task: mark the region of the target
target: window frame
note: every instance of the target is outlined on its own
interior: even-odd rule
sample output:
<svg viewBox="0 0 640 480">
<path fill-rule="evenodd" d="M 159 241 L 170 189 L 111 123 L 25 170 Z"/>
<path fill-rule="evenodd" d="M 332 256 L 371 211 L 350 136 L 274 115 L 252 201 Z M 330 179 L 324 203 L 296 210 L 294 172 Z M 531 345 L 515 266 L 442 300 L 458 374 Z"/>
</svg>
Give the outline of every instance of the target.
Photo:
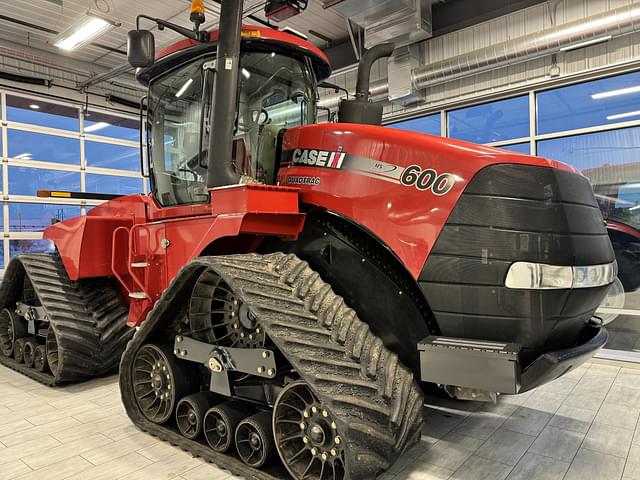
<svg viewBox="0 0 640 480">
<path fill-rule="evenodd" d="M 2 86 L 0 90 L 0 157 L 2 161 L 2 192 L 4 197 L 2 203 L 2 219 L 3 247 L 0 254 L 4 262 L 4 267 L 0 266 L 0 277 L 4 276 L 4 269 L 10 260 L 10 240 L 42 240 L 42 232 L 32 231 L 18 232 L 10 230 L 10 205 L 16 203 L 53 204 L 80 208 L 80 214 L 85 216 L 87 208 L 99 205 L 104 202 L 93 200 L 58 199 L 53 202 L 47 198 L 39 198 L 34 195 L 9 194 L 8 189 L 8 173 L 10 167 L 22 167 L 65 172 L 74 172 L 80 174 L 80 190 L 86 193 L 86 175 L 94 174 L 134 178 L 140 181 L 141 193 L 148 193 L 147 182 L 138 170 L 124 170 L 87 166 L 85 156 L 85 141 L 130 147 L 140 150 L 140 139 L 129 140 L 113 137 L 84 133 L 85 124 L 84 111 L 85 106 L 81 101 L 65 100 L 58 97 L 35 93 L 27 93 L 10 87 Z M 10 130 L 44 134 L 64 138 L 77 139 L 80 143 L 78 164 L 57 163 L 46 160 L 13 159 L 8 156 L 9 150 L 8 136 Z M 78 109 L 78 130 L 68 130 L 39 125 L 18 122 L 7 119 L 7 96 L 11 96 Z M 135 112 L 127 112 L 98 105 L 89 105 L 91 112 L 127 119 L 139 123 L 139 115 Z"/>
</svg>

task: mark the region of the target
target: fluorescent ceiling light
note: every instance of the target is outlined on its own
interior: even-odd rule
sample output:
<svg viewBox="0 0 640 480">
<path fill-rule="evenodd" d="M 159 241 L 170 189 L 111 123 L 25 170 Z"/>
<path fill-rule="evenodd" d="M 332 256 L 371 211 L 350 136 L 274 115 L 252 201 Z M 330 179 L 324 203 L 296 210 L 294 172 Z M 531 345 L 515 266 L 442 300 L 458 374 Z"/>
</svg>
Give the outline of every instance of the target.
<svg viewBox="0 0 640 480">
<path fill-rule="evenodd" d="M 175 95 L 175 97 L 179 98 L 186 92 L 189 87 L 193 82 L 193 78 L 189 78 L 185 83 L 178 91 Z"/>
<path fill-rule="evenodd" d="M 40 109 L 40 106 L 36 104 L 31 104 L 28 106 L 32 109 L 36 110 Z"/>
<path fill-rule="evenodd" d="M 25 153 L 22 153 L 14 157 L 16 159 L 28 160 L 32 160 L 32 154 L 29 152 Z"/>
<path fill-rule="evenodd" d="M 106 122 L 99 122 L 84 128 L 84 132 L 92 133 L 93 132 L 98 131 L 111 126 L 112 125 Z"/>
<path fill-rule="evenodd" d="M 92 40 L 121 24 L 90 12 L 87 12 L 68 28 L 57 36 L 53 42 L 56 47 L 70 51 L 88 43 Z"/>
<path fill-rule="evenodd" d="M 640 111 L 629 111 L 631 112 L 627 112 L 618 114 L 609 115 L 605 118 L 608 120 L 615 120 L 629 117 L 638 116 L 640 115 Z"/>
<path fill-rule="evenodd" d="M 630 87 L 614 90 L 598 93 L 591 95 L 592 99 L 600 99 L 629 94 L 636 93 L 640 93 L 640 85 L 636 86 Z"/>
<path fill-rule="evenodd" d="M 251 75 L 249 71 L 244 68 L 242 68 L 241 72 L 243 76 L 247 79 L 249 79 Z"/>
<path fill-rule="evenodd" d="M 589 40 L 575 44 L 570 45 L 560 48 L 560 51 L 566 52 L 585 47 L 605 42 L 611 39 L 613 37 L 610 35 L 601 37 Z"/>
</svg>

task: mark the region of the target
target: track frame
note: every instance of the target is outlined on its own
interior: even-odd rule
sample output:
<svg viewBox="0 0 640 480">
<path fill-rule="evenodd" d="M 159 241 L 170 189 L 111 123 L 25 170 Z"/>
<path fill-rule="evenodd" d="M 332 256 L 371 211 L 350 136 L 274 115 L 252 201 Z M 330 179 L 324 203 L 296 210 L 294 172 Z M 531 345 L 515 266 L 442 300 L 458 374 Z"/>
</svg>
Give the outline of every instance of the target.
<svg viewBox="0 0 640 480">
<path fill-rule="evenodd" d="M 175 338 L 168 329 L 186 315 L 185 300 L 199 275 L 207 269 L 212 269 L 248 303 L 252 311 L 275 345 L 323 404 L 335 415 L 339 431 L 350 432 L 346 436 L 351 457 L 347 460 L 350 472 L 344 479 L 370 479 L 389 467 L 407 447 L 418 441 L 421 433 L 423 398 L 413 376 L 356 315 L 307 264 L 291 254 L 276 253 L 269 255 L 250 254 L 199 258 L 187 265 L 174 279 L 129 345 L 122 358 L 120 381 L 123 401 L 129 417 L 140 428 L 238 475 L 262 479 L 284 478 L 287 474 L 281 470 L 256 470 L 244 464 L 236 457 L 217 453 L 204 444 L 185 438 L 167 426 L 155 424 L 147 420 L 136 406 L 130 367 L 138 349 L 147 342 L 170 343 Z M 291 340 L 315 334 L 315 341 L 308 345 Z M 342 376 L 330 373 L 336 365 L 348 365 Z M 325 360 L 336 353 L 343 361 Z M 350 418 L 356 411 L 367 412 L 358 417 Z M 389 427 L 379 420 L 386 417 Z M 352 395 L 346 394 L 344 388 L 353 391 Z M 290 315 L 284 319 L 283 311 Z"/>
</svg>

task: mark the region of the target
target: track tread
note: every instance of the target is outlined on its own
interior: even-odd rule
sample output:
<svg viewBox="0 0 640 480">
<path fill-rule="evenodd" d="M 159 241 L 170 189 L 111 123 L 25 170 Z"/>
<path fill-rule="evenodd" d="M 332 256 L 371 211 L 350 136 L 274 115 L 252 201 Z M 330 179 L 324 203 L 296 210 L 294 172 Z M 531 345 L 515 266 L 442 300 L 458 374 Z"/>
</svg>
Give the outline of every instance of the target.
<svg viewBox="0 0 640 480">
<path fill-rule="evenodd" d="M 63 383 L 82 380 L 116 371 L 120 356 L 134 332 L 125 324 L 128 313 L 126 305 L 120 300 L 116 291 L 107 279 L 95 279 L 71 281 L 58 254 L 28 254 L 15 256 L 8 266 L 0 292 L 0 305 L 13 308 L 17 299 L 23 275 L 27 276 L 49 319 L 49 326 L 56 334 L 60 356 L 60 363 L 55 376 L 50 373 L 42 373 L 1 356 L 0 363 L 46 385 L 53 386 Z"/>
<path fill-rule="evenodd" d="M 127 412 L 137 426 L 172 442 L 182 443 L 191 452 L 246 476 L 248 467 L 233 459 L 202 448 L 200 444 L 181 438 L 169 429 L 147 422 L 138 410 L 131 391 L 129 369 L 136 350 L 153 334 L 154 328 L 160 329 L 161 317 L 175 315 L 175 303 L 181 299 L 180 292 L 205 269 L 214 270 L 246 302 L 273 342 L 336 419 L 348 443 L 350 480 L 371 479 L 394 463 L 404 450 L 419 440 L 422 426 L 422 393 L 415 381 L 412 372 L 402 365 L 396 354 L 386 349 L 383 344 L 346 304 L 308 265 L 293 254 L 274 253 L 264 255 L 252 254 L 197 258 L 180 272 L 154 308 L 123 356 L 121 368 L 121 390 Z M 313 351 L 313 356 L 305 353 L 305 342 Z M 251 470 L 256 475 L 265 473 Z M 326 374 L 328 367 L 334 373 Z M 339 359 L 332 363 L 326 359 Z"/>
</svg>

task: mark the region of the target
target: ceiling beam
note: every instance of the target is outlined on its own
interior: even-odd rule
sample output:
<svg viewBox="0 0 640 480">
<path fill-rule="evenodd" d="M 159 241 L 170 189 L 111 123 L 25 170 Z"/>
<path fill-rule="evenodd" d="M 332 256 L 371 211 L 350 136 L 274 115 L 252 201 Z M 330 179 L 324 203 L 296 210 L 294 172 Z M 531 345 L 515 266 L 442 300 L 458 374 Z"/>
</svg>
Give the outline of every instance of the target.
<svg viewBox="0 0 640 480">
<path fill-rule="evenodd" d="M 81 77 L 90 78 L 93 76 L 103 74 L 112 71 L 108 68 L 94 63 L 90 63 L 78 60 L 51 52 L 32 47 L 26 47 L 23 45 L 0 38 L 0 48 L 2 56 L 23 62 L 33 64 L 67 73 Z M 121 77 L 120 85 L 127 88 L 135 89 L 136 82 L 132 74 Z"/>
</svg>

